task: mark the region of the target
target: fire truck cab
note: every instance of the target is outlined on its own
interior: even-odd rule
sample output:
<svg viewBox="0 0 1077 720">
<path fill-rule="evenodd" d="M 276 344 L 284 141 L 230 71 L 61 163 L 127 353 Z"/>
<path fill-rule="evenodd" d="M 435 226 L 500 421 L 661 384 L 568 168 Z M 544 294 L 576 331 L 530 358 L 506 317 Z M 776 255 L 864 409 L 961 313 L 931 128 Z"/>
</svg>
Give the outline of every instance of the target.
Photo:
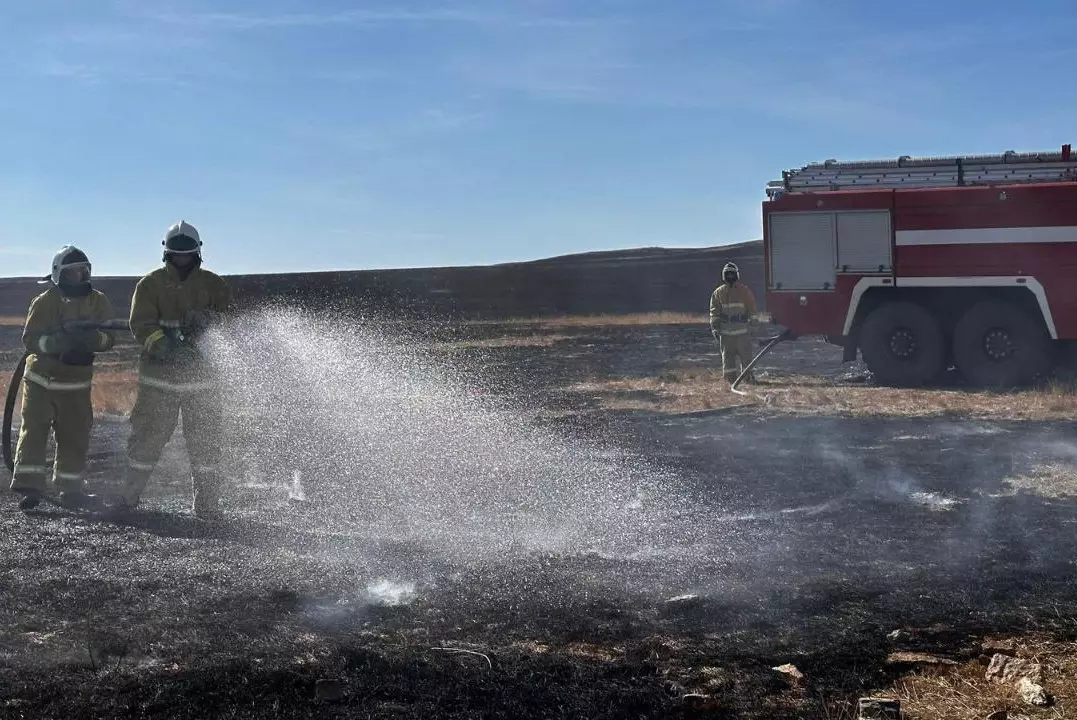
<svg viewBox="0 0 1077 720">
<path fill-rule="evenodd" d="M 819 335 L 845 348 L 844 361 L 855 360 L 858 351 L 877 380 L 885 385 L 914 386 L 933 384 L 952 366 L 972 385 L 997 387 L 1021 385 L 1052 373 L 1062 343 L 1077 338 L 1077 163 L 1068 144 L 1054 152 L 924 158 L 847 162 L 827 161 L 784 172 L 782 179 L 769 184 L 762 208 L 767 308 L 775 321 L 795 336 Z"/>
</svg>

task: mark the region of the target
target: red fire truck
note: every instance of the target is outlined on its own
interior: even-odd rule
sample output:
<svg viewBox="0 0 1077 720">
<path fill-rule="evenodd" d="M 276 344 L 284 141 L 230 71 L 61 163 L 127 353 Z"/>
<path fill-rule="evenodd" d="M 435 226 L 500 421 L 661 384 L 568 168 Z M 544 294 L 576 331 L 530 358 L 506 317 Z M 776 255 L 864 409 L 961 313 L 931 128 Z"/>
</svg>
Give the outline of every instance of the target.
<svg viewBox="0 0 1077 720">
<path fill-rule="evenodd" d="M 903 157 L 886 161 L 821 162 L 783 173 L 783 179 L 769 183 L 762 207 L 767 310 L 793 336 L 817 335 L 844 347 L 844 361 L 856 360 L 857 350 L 879 383 L 910 387 L 934 383 L 952 366 L 973 386 L 1017 386 L 1051 373 L 1066 341 L 1077 339 L 1077 161 L 1066 144 L 1058 152 L 922 158 Z"/>
</svg>

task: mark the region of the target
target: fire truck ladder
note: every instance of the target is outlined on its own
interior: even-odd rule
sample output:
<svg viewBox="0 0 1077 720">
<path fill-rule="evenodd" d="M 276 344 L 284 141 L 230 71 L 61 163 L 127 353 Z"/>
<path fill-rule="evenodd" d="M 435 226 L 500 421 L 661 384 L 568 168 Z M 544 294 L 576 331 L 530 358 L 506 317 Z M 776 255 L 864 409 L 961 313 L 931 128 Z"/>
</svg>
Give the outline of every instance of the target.
<svg viewBox="0 0 1077 720">
<path fill-rule="evenodd" d="M 997 155 L 977 155 L 915 158 L 903 156 L 895 160 L 841 162 L 834 160 L 810 164 L 796 170 L 783 171 L 781 180 L 770 181 L 766 190 L 769 199 L 774 199 L 787 192 L 804 192 L 847 189 L 952 187 L 962 186 L 1077 181 L 1077 159 L 1072 154 L 1070 145 L 1066 144 L 1057 152 L 1018 153 L 1010 151 Z"/>
</svg>

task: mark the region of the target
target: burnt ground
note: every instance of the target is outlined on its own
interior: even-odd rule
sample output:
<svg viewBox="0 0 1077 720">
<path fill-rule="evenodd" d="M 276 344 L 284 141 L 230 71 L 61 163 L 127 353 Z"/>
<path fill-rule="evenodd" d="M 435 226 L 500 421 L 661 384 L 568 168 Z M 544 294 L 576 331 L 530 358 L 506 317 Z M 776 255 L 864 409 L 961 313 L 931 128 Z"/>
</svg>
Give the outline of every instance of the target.
<svg viewBox="0 0 1077 720">
<path fill-rule="evenodd" d="M 122 522 L 45 510 L 24 515 L 10 501 L 1 508 L 0 717 L 849 717 L 855 698 L 884 687 L 902 670 L 887 663 L 892 629 L 910 628 L 923 650 L 961 659 L 977 655 L 982 637 L 1037 629 L 1068 638 L 1073 633 L 1077 449 L 1070 424 L 927 418 L 778 416 L 757 407 L 684 415 L 598 410 L 592 398 L 563 390 L 573 380 L 647 375 L 717 361 L 705 327 L 691 325 L 553 328 L 547 332 L 566 338 L 546 346 L 467 346 L 489 337 L 534 338 L 534 327 L 490 325 L 441 328 L 427 355 L 471 368 L 475 396 L 514 407 L 511 418 L 583 453 L 610 454 L 630 468 L 654 468 L 667 492 L 614 512 L 621 488 L 564 496 L 575 533 L 567 545 L 498 541 L 482 517 L 432 534 L 380 514 L 347 474 L 309 478 L 307 502 L 289 501 L 288 472 L 262 474 L 244 453 L 233 453 L 227 522 L 217 528 L 196 522 L 187 511 L 186 463 L 177 434 L 139 516 Z M 808 340 L 782 346 L 758 368 L 769 383 L 805 371 L 841 378 L 840 350 Z M 106 493 L 117 481 L 126 429 L 121 418 L 103 418 L 95 428 L 92 486 Z M 408 501 L 459 514 L 461 509 L 429 487 Z M 793 662 L 807 677 L 797 685 L 770 668 Z M 373 453 L 367 460 L 383 479 L 396 468 Z M 283 456 L 295 466 L 303 449 L 293 445 Z M 446 472 L 460 465 L 460 455 L 447 453 Z M 444 495 L 461 491 L 447 479 Z M 258 424 L 244 417 L 237 432 Z M 482 493 L 464 496 L 481 506 Z"/>
</svg>

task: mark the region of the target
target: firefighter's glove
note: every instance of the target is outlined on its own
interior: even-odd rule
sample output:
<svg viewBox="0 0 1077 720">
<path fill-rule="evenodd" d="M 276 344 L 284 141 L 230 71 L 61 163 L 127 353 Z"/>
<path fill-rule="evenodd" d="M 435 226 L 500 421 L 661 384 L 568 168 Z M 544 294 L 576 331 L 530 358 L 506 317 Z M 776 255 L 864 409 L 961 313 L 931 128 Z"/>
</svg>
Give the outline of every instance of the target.
<svg viewBox="0 0 1077 720">
<path fill-rule="evenodd" d="M 62 332 L 44 335 L 39 339 L 39 348 L 44 354 L 58 356 L 74 347 L 74 339 L 70 334 Z"/>
<path fill-rule="evenodd" d="M 93 364 L 96 353 L 107 349 L 111 346 L 111 338 L 106 334 L 94 329 L 80 329 L 61 332 L 52 336 L 47 336 L 42 342 L 54 348 L 53 354 L 57 355 L 61 364 L 77 366 L 89 366 Z"/>
<path fill-rule="evenodd" d="M 65 365 L 78 366 L 90 366 L 94 363 L 95 353 L 80 347 L 75 347 L 60 353 L 59 358 L 60 362 Z"/>
<path fill-rule="evenodd" d="M 186 362 L 191 358 L 192 354 L 197 356 L 197 351 L 186 341 L 174 333 L 159 329 L 149 336 L 143 347 L 146 354 L 151 361 L 164 364 L 174 364 Z"/>
<path fill-rule="evenodd" d="M 166 362 L 172 352 L 172 338 L 162 329 L 157 329 L 149 336 L 143 344 L 143 351 L 150 360 L 156 362 Z"/>
<path fill-rule="evenodd" d="M 74 346 L 80 349 L 92 352 L 102 352 L 111 348 L 112 344 L 112 339 L 107 333 L 94 329 L 86 329 L 74 331 L 69 333 L 74 342 Z"/>
</svg>

